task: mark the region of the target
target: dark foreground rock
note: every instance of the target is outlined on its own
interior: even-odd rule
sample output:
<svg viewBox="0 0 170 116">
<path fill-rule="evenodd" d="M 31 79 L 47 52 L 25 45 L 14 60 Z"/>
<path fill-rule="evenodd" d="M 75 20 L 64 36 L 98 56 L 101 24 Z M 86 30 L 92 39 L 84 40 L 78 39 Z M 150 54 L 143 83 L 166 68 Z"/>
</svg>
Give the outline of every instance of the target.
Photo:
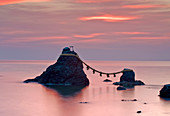
<svg viewBox="0 0 170 116">
<path fill-rule="evenodd" d="M 129 71 L 127 71 L 123 72 L 123 74 L 120 78 L 120 82 L 115 82 L 112 84 L 116 85 L 120 85 L 127 88 L 132 88 L 136 85 L 145 85 L 142 81 L 138 80 L 135 80 L 135 74 L 133 70 Z M 129 69 L 123 69 L 126 70 L 131 70 Z"/>
<path fill-rule="evenodd" d="M 60 85 L 68 85 L 81 86 L 85 86 L 89 85 L 89 81 L 86 75 L 83 70 L 83 66 L 82 62 L 79 58 L 75 56 L 70 56 L 73 55 L 77 55 L 77 53 L 73 51 L 70 51 L 70 48 L 67 47 L 63 49 L 62 54 L 70 54 L 68 55 L 61 55 L 58 59 L 56 63 L 50 66 L 39 76 L 33 79 L 29 79 L 24 81 L 26 83 L 33 82 L 37 82 L 41 84 L 47 85 L 51 84 Z"/>
<path fill-rule="evenodd" d="M 102 82 L 112 82 L 112 80 L 106 79 Z"/>
<path fill-rule="evenodd" d="M 142 113 L 142 111 L 137 111 L 137 113 Z"/>
<path fill-rule="evenodd" d="M 164 86 L 160 91 L 160 97 L 165 98 L 170 98 L 170 84 L 168 84 L 164 85 Z"/>
</svg>

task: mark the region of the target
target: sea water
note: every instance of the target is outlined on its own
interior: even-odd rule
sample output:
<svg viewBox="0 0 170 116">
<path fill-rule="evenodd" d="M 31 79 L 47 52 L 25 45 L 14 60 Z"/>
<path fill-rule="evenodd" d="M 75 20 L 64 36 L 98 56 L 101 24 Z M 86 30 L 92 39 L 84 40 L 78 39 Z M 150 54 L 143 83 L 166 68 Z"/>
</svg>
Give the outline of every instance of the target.
<svg viewBox="0 0 170 116">
<path fill-rule="evenodd" d="M 52 88 L 50 87 L 46 87 L 40 84 L 34 83 L 23 83 L 24 79 L 34 78 L 42 73 L 47 67 L 56 61 L 0 61 L 0 116 L 140 116 L 138 115 L 146 116 L 170 116 L 170 100 L 165 100 L 159 97 L 159 92 L 163 85 L 170 83 L 170 61 L 85 61 L 92 67 L 101 71 L 108 72 L 114 72 L 122 70 L 125 68 L 129 68 L 134 70 L 136 75 L 136 80 L 142 80 L 146 85 L 142 86 L 138 86 L 122 91 L 116 90 L 117 86 L 111 83 L 119 81 L 121 74 L 116 75 L 116 77 L 109 77 L 113 82 L 104 82 L 102 81 L 107 78 L 104 74 L 101 78 L 98 73 L 93 74 L 91 70 L 86 71 L 86 67 L 83 68 L 85 72 L 90 81 L 90 85 L 84 88 L 70 87 L 63 87 L 61 86 Z M 137 111 L 141 111 L 141 114 L 138 114 Z M 137 101 L 133 101 L 133 99 L 137 99 Z"/>
</svg>

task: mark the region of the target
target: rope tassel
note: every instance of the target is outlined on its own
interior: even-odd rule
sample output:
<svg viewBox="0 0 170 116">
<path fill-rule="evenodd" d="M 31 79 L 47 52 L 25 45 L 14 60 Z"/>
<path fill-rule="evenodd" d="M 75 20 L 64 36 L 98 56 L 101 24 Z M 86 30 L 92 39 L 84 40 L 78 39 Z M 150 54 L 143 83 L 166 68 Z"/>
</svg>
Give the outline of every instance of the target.
<svg viewBox="0 0 170 116">
<path fill-rule="evenodd" d="M 114 74 L 114 77 L 116 77 L 116 74 Z"/>
<path fill-rule="evenodd" d="M 107 77 L 109 77 L 109 74 L 107 74 Z"/>
<path fill-rule="evenodd" d="M 102 73 L 100 73 L 101 78 L 102 77 Z"/>
<path fill-rule="evenodd" d="M 91 67 L 87 66 L 87 70 L 89 70 L 89 68 Z"/>
<path fill-rule="evenodd" d="M 95 70 L 93 70 L 93 74 L 95 74 Z"/>
</svg>

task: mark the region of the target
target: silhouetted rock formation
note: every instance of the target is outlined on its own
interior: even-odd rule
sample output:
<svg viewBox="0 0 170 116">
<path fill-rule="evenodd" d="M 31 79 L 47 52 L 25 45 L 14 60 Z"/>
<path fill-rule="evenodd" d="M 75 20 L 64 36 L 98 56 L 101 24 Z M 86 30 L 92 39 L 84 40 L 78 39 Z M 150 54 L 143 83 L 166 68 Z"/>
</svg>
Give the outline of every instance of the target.
<svg viewBox="0 0 170 116">
<path fill-rule="evenodd" d="M 128 82 L 135 82 L 135 75 L 134 71 L 126 71 L 128 72 L 123 72 L 123 74 L 120 78 L 120 82 L 125 82 L 123 81 Z M 123 69 L 126 70 L 130 70 L 128 69 Z"/>
<path fill-rule="evenodd" d="M 102 82 L 113 82 L 111 80 L 107 79 L 106 79 Z"/>
<path fill-rule="evenodd" d="M 34 79 L 30 79 L 23 81 L 26 83 L 33 82 L 37 82 L 41 84 L 50 85 L 48 84 L 65 85 L 72 85 L 85 86 L 89 85 L 89 81 L 86 75 L 83 70 L 83 66 L 82 62 L 78 57 L 74 56 L 67 56 L 61 55 L 58 59 L 56 63 L 50 66 L 39 76 L 38 76 Z M 63 49 L 62 54 L 78 55 L 77 54 L 77 53 L 73 51 L 69 50 L 71 49 L 67 47 Z"/>
<path fill-rule="evenodd" d="M 165 98 L 170 98 L 170 84 L 168 84 L 164 85 L 164 86 L 160 91 L 160 97 Z"/>
<path fill-rule="evenodd" d="M 120 85 L 124 87 L 129 88 L 134 87 L 136 85 L 145 85 L 142 81 L 138 80 L 135 80 L 135 74 L 133 70 L 131 71 L 124 71 L 122 76 L 120 78 L 120 82 L 116 82 L 112 84 L 116 85 Z M 128 69 L 123 69 L 126 70 L 130 70 Z"/>
</svg>

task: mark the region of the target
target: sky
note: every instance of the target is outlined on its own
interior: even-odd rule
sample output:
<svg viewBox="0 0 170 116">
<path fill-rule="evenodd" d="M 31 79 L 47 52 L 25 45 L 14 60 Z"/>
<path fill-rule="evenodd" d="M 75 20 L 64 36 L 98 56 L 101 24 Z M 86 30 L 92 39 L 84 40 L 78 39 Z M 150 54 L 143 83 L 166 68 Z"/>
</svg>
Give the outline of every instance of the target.
<svg viewBox="0 0 170 116">
<path fill-rule="evenodd" d="M 137 61 L 170 61 L 170 0 L 96 0 L 0 0 L 0 60 L 56 60 L 65 46 L 74 46 L 74 48 L 81 58 L 85 60 L 100 60 Z"/>
</svg>

